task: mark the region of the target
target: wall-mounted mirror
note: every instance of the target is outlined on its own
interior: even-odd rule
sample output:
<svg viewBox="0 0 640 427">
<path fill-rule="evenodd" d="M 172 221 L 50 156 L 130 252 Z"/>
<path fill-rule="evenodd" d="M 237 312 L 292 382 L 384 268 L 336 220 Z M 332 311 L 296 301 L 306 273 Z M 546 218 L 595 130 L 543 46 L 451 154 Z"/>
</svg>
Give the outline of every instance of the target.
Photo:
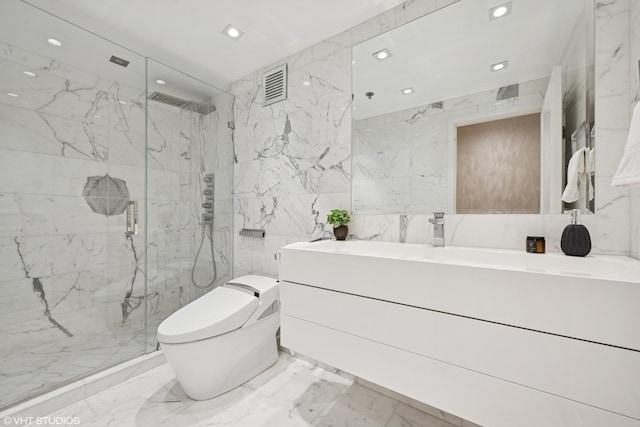
<svg viewBox="0 0 640 427">
<path fill-rule="evenodd" d="M 451 213 L 559 213 L 571 207 L 593 212 L 595 192 L 593 186 L 595 141 L 591 132 L 594 122 L 594 0 L 461 0 L 441 9 L 353 47 L 353 150 L 352 208 L 355 213 L 415 214 L 443 211 Z"/>
</svg>

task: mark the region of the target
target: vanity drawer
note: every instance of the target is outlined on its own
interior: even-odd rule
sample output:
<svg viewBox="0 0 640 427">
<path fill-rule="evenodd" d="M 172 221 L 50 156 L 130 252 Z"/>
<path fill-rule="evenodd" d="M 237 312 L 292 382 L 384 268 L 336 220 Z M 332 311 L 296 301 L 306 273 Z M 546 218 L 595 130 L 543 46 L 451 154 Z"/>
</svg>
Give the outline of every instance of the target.
<svg viewBox="0 0 640 427">
<path fill-rule="evenodd" d="M 506 381 L 640 420 L 640 352 L 632 351 L 534 331 L 437 312 L 409 306 L 281 281 L 282 310 L 285 315 L 405 351 L 449 365 Z M 287 345 L 288 329 L 283 325 L 282 333 L 283 344 Z"/>
<path fill-rule="evenodd" d="M 493 427 L 640 427 L 640 421 L 573 401 L 436 360 L 283 314 L 282 319 L 282 344 L 287 347 L 355 375 L 483 426 Z"/>
<path fill-rule="evenodd" d="M 640 351 L 640 335 L 637 330 L 640 323 L 640 284 L 567 275 L 553 275 L 521 270 L 515 270 L 410 259 L 366 256 L 345 252 L 317 252 L 283 248 L 280 266 L 280 279 L 294 283 L 308 284 L 327 289 L 449 313 L 571 337 Z M 386 248 L 389 252 L 405 248 L 400 244 Z M 421 245 L 407 245 L 411 249 L 419 250 Z M 524 253 L 518 255 L 532 257 L 538 256 Z M 559 262 L 552 255 L 547 259 Z M 608 267 L 614 269 L 617 265 L 613 263 Z"/>
</svg>

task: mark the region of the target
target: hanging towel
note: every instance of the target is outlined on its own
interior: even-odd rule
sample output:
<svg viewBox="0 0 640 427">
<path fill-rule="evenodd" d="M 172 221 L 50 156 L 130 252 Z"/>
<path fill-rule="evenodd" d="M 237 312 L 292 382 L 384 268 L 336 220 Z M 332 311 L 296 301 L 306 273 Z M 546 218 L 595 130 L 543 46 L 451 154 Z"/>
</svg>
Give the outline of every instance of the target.
<svg viewBox="0 0 640 427">
<path fill-rule="evenodd" d="M 594 198 L 594 193 L 593 176 L 595 176 L 595 148 L 589 149 L 587 148 L 585 151 L 585 171 L 586 177 L 588 184 L 588 198 L 591 202 Z"/>
<path fill-rule="evenodd" d="M 579 190 L 578 185 L 579 181 L 584 182 L 586 178 L 585 169 L 585 154 L 586 148 L 580 148 L 572 156 L 568 164 L 567 173 L 567 184 L 561 198 L 564 202 L 571 203 L 579 199 Z"/>
<path fill-rule="evenodd" d="M 633 113 L 628 136 L 623 155 L 618 166 L 618 169 L 611 182 L 612 187 L 617 188 L 628 188 L 640 185 L 640 101 L 635 107 Z"/>
</svg>

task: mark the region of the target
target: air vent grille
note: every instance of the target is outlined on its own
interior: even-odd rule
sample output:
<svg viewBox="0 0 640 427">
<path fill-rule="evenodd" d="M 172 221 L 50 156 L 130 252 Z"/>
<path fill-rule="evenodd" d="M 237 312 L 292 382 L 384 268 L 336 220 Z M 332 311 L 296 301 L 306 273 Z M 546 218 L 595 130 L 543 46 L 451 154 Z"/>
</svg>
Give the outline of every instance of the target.
<svg viewBox="0 0 640 427">
<path fill-rule="evenodd" d="M 130 62 L 124 59 L 112 55 L 109 61 L 113 63 L 121 66 L 126 68 L 129 64 Z"/>
<path fill-rule="evenodd" d="M 280 101 L 287 99 L 287 64 L 283 64 L 283 65 L 263 74 L 263 106 L 267 106 Z"/>
</svg>

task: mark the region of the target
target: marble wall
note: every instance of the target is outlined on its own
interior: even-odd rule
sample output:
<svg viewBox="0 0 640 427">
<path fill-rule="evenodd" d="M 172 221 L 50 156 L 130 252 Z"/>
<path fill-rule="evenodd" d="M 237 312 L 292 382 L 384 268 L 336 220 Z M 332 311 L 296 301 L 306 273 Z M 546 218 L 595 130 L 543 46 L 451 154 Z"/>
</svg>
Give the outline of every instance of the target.
<svg viewBox="0 0 640 427">
<path fill-rule="evenodd" d="M 454 2 L 421 0 L 407 2 L 347 31 L 255 72 L 231 85 L 236 97 L 236 107 L 234 233 L 243 227 L 266 229 L 266 239 L 236 238 L 234 248 L 236 274 L 244 274 L 250 272 L 277 275 L 277 265 L 273 255 L 282 246 L 291 242 L 331 236 L 331 228 L 325 225 L 326 214 L 333 208 L 351 209 L 351 186 L 350 51 L 352 45 Z M 584 215 L 582 221 L 592 233 L 593 253 L 628 254 L 630 245 L 629 204 L 628 192 L 611 189 L 610 181 L 623 149 L 629 114 L 628 84 L 629 66 L 629 0 L 596 1 L 596 121 L 598 144 L 596 186 L 597 190 L 596 215 Z M 547 250 L 560 251 L 561 232 L 570 221 L 566 215 L 446 215 L 445 243 L 455 245 L 524 249 L 526 235 L 544 235 L 547 239 Z M 354 222 L 350 225 L 350 238 L 425 243 L 431 243 L 433 236 L 432 226 L 428 222 L 429 215 L 353 215 Z M 263 108 L 260 90 L 262 73 L 283 63 L 289 64 L 289 98 L 285 101 Z M 311 86 L 302 86 L 303 81 L 311 82 Z"/>
<path fill-rule="evenodd" d="M 200 224 L 202 177 L 205 172 L 216 172 L 215 252 L 220 282 L 231 277 L 232 171 L 233 164 L 231 134 L 226 123 L 232 120 L 233 97 L 224 94 L 215 99 L 217 110 L 206 116 L 151 102 L 146 115 L 145 75 L 139 76 L 139 84 L 126 84 L 5 44 L 0 44 L 0 237 L 0 337 L 5 344 L 0 352 L 4 367 L 0 371 L 0 407 L 103 368 L 156 348 L 155 328 L 161 320 L 203 292 L 191 285 L 191 267 L 200 239 Z M 123 210 L 130 199 L 139 202 L 140 233 L 135 236 L 125 236 L 126 223 Z M 211 253 L 205 244 L 198 274 L 203 282 L 211 270 Z M 23 71 L 31 71 L 37 76 L 26 76 Z M 150 332 L 145 343 L 145 325 Z M 6 96 L 10 91 L 20 97 Z"/>
<path fill-rule="evenodd" d="M 353 122 L 353 133 L 352 210 L 362 214 L 384 214 L 393 213 L 416 214 L 430 214 L 435 211 L 453 211 L 454 191 L 449 191 L 451 181 L 450 147 L 454 144 L 454 136 L 451 120 L 465 121 L 502 116 L 506 114 L 524 114 L 541 108 L 549 79 L 543 78 L 511 86 L 511 93 L 506 89 L 498 88 L 440 102 L 373 117 Z"/>
<path fill-rule="evenodd" d="M 277 266 L 274 255 L 282 246 L 292 242 L 331 236 L 331 228 L 326 226 L 326 216 L 331 209 L 351 209 L 351 47 L 357 43 L 451 3 L 456 0 L 409 1 L 364 23 L 262 69 L 232 84 L 232 92 L 235 96 L 235 133 L 234 262 L 236 276 L 251 273 L 277 276 Z M 262 73 L 286 62 L 289 70 L 288 99 L 266 107 L 262 105 L 261 83 Z M 265 239 L 238 237 L 237 233 L 242 228 L 260 228 L 266 231 Z"/>
<path fill-rule="evenodd" d="M 148 216 L 147 221 L 147 332 L 148 352 L 157 348 L 155 333 L 161 321 L 176 310 L 210 290 L 210 282 L 216 285 L 230 279 L 232 274 L 232 229 L 233 149 L 230 129 L 227 124 L 233 121 L 233 96 L 224 93 L 214 98 L 215 111 L 205 115 L 149 102 L 150 127 L 147 191 Z M 173 147 L 166 168 L 154 168 L 152 136 L 157 126 L 166 126 L 171 129 L 171 136 L 164 139 Z M 212 234 L 202 226 L 202 220 L 205 184 L 204 175 L 214 173 L 214 225 Z M 216 276 L 214 282 L 213 269 L 215 262 Z M 190 274 L 194 268 L 194 284 Z M 211 237 L 213 241 L 213 260 L 212 255 Z"/>
</svg>

